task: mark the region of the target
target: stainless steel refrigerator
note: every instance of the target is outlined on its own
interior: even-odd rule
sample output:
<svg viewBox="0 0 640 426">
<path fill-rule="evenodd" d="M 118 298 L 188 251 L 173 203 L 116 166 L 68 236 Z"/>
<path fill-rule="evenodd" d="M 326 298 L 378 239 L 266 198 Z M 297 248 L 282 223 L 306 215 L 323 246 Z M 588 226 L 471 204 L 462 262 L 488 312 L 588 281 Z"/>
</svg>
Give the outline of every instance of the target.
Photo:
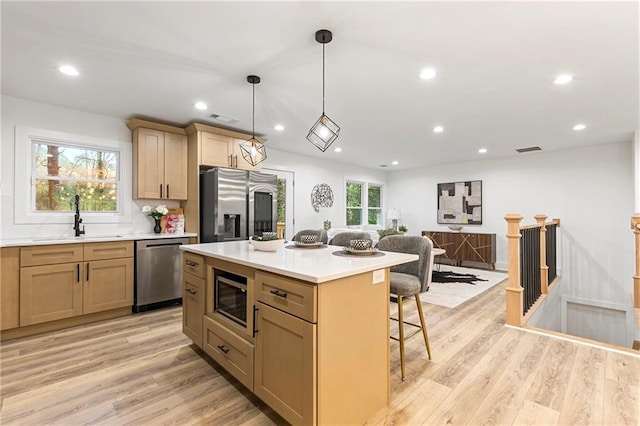
<svg viewBox="0 0 640 426">
<path fill-rule="evenodd" d="M 200 173 L 200 242 L 211 242 L 245 240 L 251 235 L 260 235 L 266 231 L 276 231 L 277 211 L 277 176 L 254 171 L 222 168 L 213 168 Z"/>
</svg>

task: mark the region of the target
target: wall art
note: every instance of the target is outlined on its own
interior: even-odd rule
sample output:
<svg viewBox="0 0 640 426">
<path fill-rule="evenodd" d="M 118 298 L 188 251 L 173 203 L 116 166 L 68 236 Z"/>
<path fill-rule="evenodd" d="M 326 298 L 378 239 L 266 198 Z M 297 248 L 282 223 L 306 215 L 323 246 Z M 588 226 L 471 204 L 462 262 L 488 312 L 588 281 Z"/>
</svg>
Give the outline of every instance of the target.
<svg viewBox="0 0 640 426">
<path fill-rule="evenodd" d="M 311 203 L 315 211 L 319 212 L 320 207 L 332 207 L 334 198 L 333 192 L 329 185 L 325 183 L 319 183 L 313 187 L 311 194 Z"/>
<path fill-rule="evenodd" d="M 475 181 L 466 181 L 437 184 L 438 203 L 437 220 L 438 224 L 482 224 L 482 181 L 479 180 Z"/>
</svg>

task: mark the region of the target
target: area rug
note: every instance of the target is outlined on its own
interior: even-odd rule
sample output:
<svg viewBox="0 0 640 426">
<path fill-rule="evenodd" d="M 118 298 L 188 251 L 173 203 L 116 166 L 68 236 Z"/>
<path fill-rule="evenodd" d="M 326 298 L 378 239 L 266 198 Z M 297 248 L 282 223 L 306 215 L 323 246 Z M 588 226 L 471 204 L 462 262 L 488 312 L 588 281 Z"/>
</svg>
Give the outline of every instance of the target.
<svg viewBox="0 0 640 426">
<path fill-rule="evenodd" d="M 446 272 L 453 272 L 456 274 L 464 274 L 460 277 L 462 282 L 432 282 L 428 291 L 419 294 L 422 301 L 450 308 L 453 308 L 482 293 L 497 284 L 502 282 L 508 278 L 508 274 L 504 272 L 494 271 L 448 266 L 442 265 L 441 273 Z M 478 280 L 471 280 L 474 282 L 469 284 L 469 274 L 476 276 Z M 450 278 L 455 278 L 454 274 L 446 274 Z"/>
</svg>

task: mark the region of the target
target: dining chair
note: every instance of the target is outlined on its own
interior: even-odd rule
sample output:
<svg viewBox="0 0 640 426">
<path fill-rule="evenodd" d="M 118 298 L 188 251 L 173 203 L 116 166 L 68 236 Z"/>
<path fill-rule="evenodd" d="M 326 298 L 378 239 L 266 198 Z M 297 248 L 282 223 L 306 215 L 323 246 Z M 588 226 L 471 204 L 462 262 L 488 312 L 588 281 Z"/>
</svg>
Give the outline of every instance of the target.
<svg viewBox="0 0 640 426">
<path fill-rule="evenodd" d="M 295 241 L 300 242 L 300 235 L 317 235 L 317 241 L 322 243 L 327 244 L 328 238 L 326 231 L 323 229 L 306 229 L 301 231 L 300 231 L 295 234 L 292 240 Z"/>
<path fill-rule="evenodd" d="M 371 235 L 367 232 L 357 231 L 348 231 L 346 232 L 341 232 L 337 234 L 329 241 L 329 245 L 332 245 L 348 247 L 350 246 L 350 241 L 357 239 L 366 239 L 371 240 Z"/>
<path fill-rule="evenodd" d="M 378 249 L 384 251 L 418 254 L 419 260 L 390 267 L 390 293 L 397 297 L 398 311 L 398 318 L 391 318 L 399 323 L 399 337 L 389 336 L 394 340 L 398 341 L 400 346 L 401 374 L 402 380 L 405 381 L 405 341 L 421 331 L 425 342 L 428 358 L 431 359 L 431 353 L 428 335 L 419 294 L 423 288 L 428 289 L 428 273 L 431 260 L 431 251 L 433 244 L 429 238 L 418 236 L 406 236 L 392 235 L 379 240 Z M 420 325 L 405 321 L 403 317 L 403 298 L 412 296 L 416 299 Z M 414 332 L 405 337 L 404 328 L 405 324 L 418 328 Z"/>
</svg>

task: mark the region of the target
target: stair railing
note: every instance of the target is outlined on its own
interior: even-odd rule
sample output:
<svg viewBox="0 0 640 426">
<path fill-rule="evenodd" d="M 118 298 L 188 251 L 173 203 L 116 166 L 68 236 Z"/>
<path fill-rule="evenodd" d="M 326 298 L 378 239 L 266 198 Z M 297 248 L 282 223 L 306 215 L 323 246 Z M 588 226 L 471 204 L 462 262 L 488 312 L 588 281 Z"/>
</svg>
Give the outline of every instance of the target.
<svg viewBox="0 0 640 426">
<path fill-rule="evenodd" d="M 524 325 L 546 296 L 551 288 L 559 279 L 556 268 L 557 264 L 556 230 L 560 223 L 560 219 L 554 219 L 550 222 L 546 223 L 547 215 L 535 215 L 536 224 L 525 226 L 519 225 L 523 218 L 520 214 L 512 213 L 505 216 L 508 226 L 507 232 L 508 246 L 508 270 L 509 276 L 506 290 L 507 318 L 507 324 L 518 326 Z"/>
</svg>

